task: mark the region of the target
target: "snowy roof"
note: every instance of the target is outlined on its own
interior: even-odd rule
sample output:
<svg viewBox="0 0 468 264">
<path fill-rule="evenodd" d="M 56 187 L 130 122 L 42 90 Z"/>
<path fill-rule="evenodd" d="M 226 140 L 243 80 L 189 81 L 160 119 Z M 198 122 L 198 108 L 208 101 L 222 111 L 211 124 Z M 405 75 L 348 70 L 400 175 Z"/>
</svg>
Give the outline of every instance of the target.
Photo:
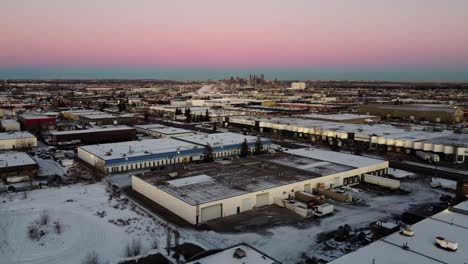
<svg viewBox="0 0 468 264">
<path fill-rule="evenodd" d="M 375 118 L 378 116 L 368 115 L 352 114 L 348 113 L 336 114 L 327 114 L 309 113 L 311 114 L 297 115 L 297 117 L 302 118 L 319 119 L 323 119 L 340 121 L 358 119 L 366 119 Z"/>
<path fill-rule="evenodd" d="M 169 135 L 183 134 L 190 133 L 194 133 L 194 131 L 186 129 L 179 128 L 167 126 L 159 124 L 150 124 L 146 125 L 143 125 L 135 126 L 135 128 L 144 133 L 151 131 L 162 134 Z"/>
<path fill-rule="evenodd" d="M 11 119 L 4 119 L 0 121 L 2 122 L 0 123 L 5 124 L 19 124 L 18 121 Z"/>
<path fill-rule="evenodd" d="M 335 174 L 355 169 L 353 167 L 317 159 L 297 156 L 293 158 L 288 153 L 272 153 L 270 154 L 240 159 L 226 160 L 209 163 L 193 164 L 186 164 L 182 170 L 176 168 L 159 172 L 153 172 L 148 174 L 135 176 L 158 188 L 187 203 L 193 205 L 202 204 L 250 193 L 269 189 L 281 186 L 300 182 L 324 176 Z M 172 172 L 176 172 L 178 176 L 174 177 L 168 176 Z"/>
<path fill-rule="evenodd" d="M 145 125 L 138 125 L 134 127 L 138 129 L 144 129 L 142 130 L 148 129 L 159 128 L 163 128 L 167 127 L 167 126 L 159 124 L 149 124 Z"/>
<path fill-rule="evenodd" d="M 221 263 L 226 264 L 274 264 L 279 262 L 270 257 L 254 248 L 246 244 L 241 244 L 226 249 L 222 251 L 196 260 L 186 264 L 193 264 L 197 263 L 202 264 L 217 264 Z M 241 249 L 245 253 L 245 257 L 240 258 L 236 258 L 234 255 L 236 250 Z"/>
<path fill-rule="evenodd" d="M 434 132 L 428 131 L 423 131 L 421 127 L 400 128 L 387 124 L 376 124 L 372 125 L 366 124 L 352 124 L 310 119 L 287 117 L 280 117 L 236 116 L 230 118 L 230 122 L 244 122 L 249 120 L 254 121 L 261 121 L 260 127 L 265 127 L 266 124 L 275 124 L 291 126 L 299 128 L 310 128 L 326 130 L 347 133 L 355 133 L 367 138 L 373 135 L 380 137 L 399 139 L 404 139 L 414 141 L 431 140 L 435 138 L 448 136 L 453 137 L 455 134 L 451 131 Z"/>
<path fill-rule="evenodd" d="M 385 162 L 385 161 L 377 159 L 355 155 L 326 150 L 311 148 L 305 148 L 301 149 L 296 149 L 285 151 L 293 155 L 301 156 L 315 159 L 322 160 L 329 162 L 348 166 L 356 168 L 359 167 L 363 167 Z"/>
<path fill-rule="evenodd" d="M 195 176 L 183 178 L 168 181 L 166 182 L 176 187 L 188 186 L 189 185 L 206 182 L 215 180 L 211 177 L 206 175 L 197 175 L 199 176 Z"/>
<path fill-rule="evenodd" d="M 36 138 L 32 134 L 28 132 L 18 131 L 19 132 L 14 132 L 0 133 L 0 140 L 7 140 L 25 138 Z"/>
<path fill-rule="evenodd" d="M 113 126 L 101 127 L 97 127 L 81 130 L 62 131 L 58 131 L 54 130 L 49 131 L 51 135 L 67 135 L 74 134 L 91 133 L 96 132 L 115 131 L 127 130 L 131 130 L 135 129 L 128 126 L 121 125 L 123 126 Z"/>
<path fill-rule="evenodd" d="M 19 115 L 21 118 L 26 119 L 42 119 L 51 118 L 55 118 L 54 116 L 50 116 L 43 114 L 32 114 L 27 113 Z"/>
<path fill-rule="evenodd" d="M 11 167 L 19 166 L 32 165 L 37 163 L 30 157 L 30 156 L 23 152 L 11 152 L 7 153 L 1 153 L 0 156 L 0 168 L 4 168 Z"/>
<path fill-rule="evenodd" d="M 80 117 L 88 119 L 97 119 L 112 118 L 116 118 L 119 116 L 115 116 L 110 114 L 105 113 L 102 113 L 98 114 L 84 114 L 80 115 Z"/>
<path fill-rule="evenodd" d="M 425 140 L 422 141 L 427 142 L 428 142 L 436 144 L 453 145 L 468 147 L 468 134 L 454 134 L 450 135 L 432 138 Z"/>
<path fill-rule="evenodd" d="M 82 149 L 104 160 L 109 160 L 127 157 L 131 157 L 144 156 L 152 154 L 158 154 L 192 149 L 199 148 L 199 146 L 186 142 L 176 140 L 172 138 L 164 138 L 160 139 L 150 139 L 138 141 L 130 141 L 117 143 L 103 144 L 91 145 L 79 147 Z"/>
<path fill-rule="evenodd" d="M 207 134 L 199 135 L 195 135 L 177 138 L 177 139 L 189 142 L 200 145 L 206 145 L 208 142 L 212 146 L 226 146 L 230 145 L 241 144 L 246 139 L 249 144 L 257 141 L 257 137 L 239 134 L 237 133 L 228 132 L 224 133 Z M 262 142 L 266 141 L 266 139 L 262 137 Z"/>
<path fill-rule="evenodd" d="M 159 128 L 152 128 L 148 130 L 153 131 L 162 134 L 170 135 L 177 134 L 194 133 L 193 131 L 185 129 L 178 128 L 172 127 L 163 127 Z"/>
<path fill-rule="evenodd" d="M 332 262 L 332 264 L 351 263 L 372 263 L 372 261 L 381 264 L 418 263 L 465 263 L 468 258 L 468 251 L 466 250 L 468 243 L 468 200 L 454 207 L 456 209 L 447 209 L 431 217 L 421 221 L 411 226 L 414 233 L 414 237 L 408 237 L 395 233 L 385 238 L 371 244 L 354 252 L 344 256 Z M 457 242 L 459 246 L 458 250 L 454 252 L 444 250 L 435 246 L 435 238 L 439 236 L 453 242 Z M 409 249 L 401 248 L 406 243 Z"/>
</svg>

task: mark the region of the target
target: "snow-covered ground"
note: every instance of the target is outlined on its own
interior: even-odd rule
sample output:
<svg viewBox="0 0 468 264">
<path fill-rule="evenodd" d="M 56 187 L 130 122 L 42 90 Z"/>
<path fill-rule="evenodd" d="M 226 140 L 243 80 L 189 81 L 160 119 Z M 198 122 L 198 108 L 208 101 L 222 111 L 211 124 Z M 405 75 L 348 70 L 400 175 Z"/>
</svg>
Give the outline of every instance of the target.
<svg viewBox="0 0 468 264">
<path fill-rule="evenodd" d="M 143 252 L 150 250 L 152 236 L 160 239 L 159 245 L 164 245 L 165 229 L 150 218 L 143 215 L 138 209 L 132 211 L 129 206 L 123 206 L 115 200 L 109 201 L 105 190 L 106 185 L 102 183 L 92 185 L 86 185 L 78 184 L 65 187 L 44 189 L 28 192 L 28 196 L 25 200 L 22 194 L 17 194 L 12 197 L 8 194 L 1 194 L 0 202 L 0 263 L 58 263 L 80 263 L 90 251 L 95 250 L 101 259 L 113 263 L 124 257 L 125 253 L 124 249 L 128 242 L 135 238 L 140 238 L 143 246 Z M 44 210 L 48 212 L 51 222 L 59 221 L 63 227 L 62 233 L 49 232 L 37 241 L 31 240 L 28 236 L 28 226 L 39 219 L 40 215 Z M 121 226 L 108 222 L 119 219 L 129 220 L 129 224 Z M 105 216 L 101 218 L 96 212 L 105 212 Z"/>
<path fill-rule="evenodd" d="M 39 167 L 39 176 L 49 176 L 56 175 L 61 176 L 65 175 L 68 169 L 68 168 L 62 166 L 57 162 L 51 159 L 42 159 L 37 157 L 33 157 L 34 160 L 38 163 Z"/>
<path fill-rule="evenodd" d="M 388 173 L 389 174 L 390 174 L 396 178 L 406 178 L 410 177 L 415 176 L 415 174 L 411 172 L 406 171 L 394 168 L 389 168 Z"/>
<path fill-rule="evenodd" d="M 135 238 L 139 238 L 143 246 L 143 253 L 150 252 L 152 237 L 157 237 L 161 249 L 165 244 L 166 224 L 158 218 L 154 219 L 140 209 L 133 209 L 130 203 L 125 205 L 115 199 L 110 200 L 106 190 L 107 185 L 102 182 L 91 185 L 78 184 L 57 188 L 50 188 L 28 192 L 28 196 L 25 200 L 22 194 L 16 194 L 13 198 L 6 194 L 0 196 L 0 253 L 0 263 L 80 263 L 91 250 L 95 250 L 101 259 L 113 263 L 125 256 L 124 246 Z M 327 258 L 317 247 L 316 240 L 318 234 L 337 229 L 340 225 L 348 224 L 352 227 L 360 227 L 383 217 L 389 217 L 393 214 L 400 214 L 412 205 L 428 202 L 438 198 L 441 192 L 419 182 L 407 183 L 403 182 L 403 187 L 413 190 L 409 195 L 373 196 L 367 207 L 341 204 L 335 204 L 336 210 L 335 215 L 319 220 L 309 219 L 318 222 L 301 228 L 285 226 L 269 229 L 267 234 L 250 233 L 236 234 L 217 233 L 212 231 L 199 231 L 191 229 L 179 229 L 183 241 L 192 241 L 206 248 L 226 247 L 245 241 L 284 263 L 295 263 L 305 251 L 310 256 L 320 256 Z M 45 209 L 49 213 L 51 221 L 60 221 L 64 231 L 59 235 L 51 232 L 37 241 L 29 240 L 27 229 L 30 224 L 37 219 Z M 129 220 L 127 225 L 120 226 L 110 222 L 118 219 Z M 96 214 L 105 211 L 103 218 Z"/>
</svg>

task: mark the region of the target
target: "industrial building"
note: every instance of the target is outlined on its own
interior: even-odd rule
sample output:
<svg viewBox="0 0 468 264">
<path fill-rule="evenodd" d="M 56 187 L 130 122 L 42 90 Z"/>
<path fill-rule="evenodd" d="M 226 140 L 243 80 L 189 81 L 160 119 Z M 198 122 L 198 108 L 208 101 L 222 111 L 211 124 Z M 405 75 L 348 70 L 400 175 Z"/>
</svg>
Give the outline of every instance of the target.
<svg viewBox="0 0 468 264">
<path fill-rule="evenodd" d="M 212 149 L 214 157 L 224 157 L 240 154 L 240 147 L 243 141 L 246 140 L 251 151 L 255 148 L 256 137 L 248 136 L 232 133 L 219 133 L 207 135 L 197 135 L 185 137 L 153 139 L 117 143 L 82 146 L 78 148 L 78 158 L 103 172 L 113 173 L 117 172 L 148 168 L 158 167 L 173 164 L 190 162 L 203 159 L 206 145 L 209 144 Z M 271 143 L 269 139 L 262 139 L 263 147 L 266 151 Z"/>
<path fill-rule="evenodd" d="M 452 263 L 465 263 L 468 259 L 468 252 L 465 250 L 468 243 L 468 200 L 453 207 L 451 207 L 435 215 L 425 219 L 411 226 L 412 236 L 406 236 L 399 233 L 395 233 L 360 249 L 335 260 L 330 264 L 367 263 L 392 264 L 403 263 L 425 263 L 429 264 Z M 453 245 L 458 244 L 459 249 L 454 251 L 440 247 L 436 240 L 439 237 L 449 241 Z"/>
<path fill-rule="evenodd" d="M 356 124 L 374 122 L 378 122 L 382 120 L 379 116 L 369 115 L 352 114 L 348 113 L 325 114 L 313 113 L 308 113 L 310 114 L 299 115 L 295 117 L 314 120 L 318 120 L 334 122 L 345 123 Z"/>
<path fill-rule="evenodd" d="M 135 115 L 131 114 L 114 115 L 100 111 L 90 110 L 73 110 L 69 111 L 65 111 L 61 112 L 62 116 L 69 119 L 81 122 L 85 124 L 91 124 L 100 126 L 103 125 L 127 125 L 132 124 L 135 120 Z"/>
<path fill-rule="evenodd" d="M 37 138 L 30 133 L 28 132 L 8 132 L 6 133 L 0 133 L 0 150 L 26 149 L 30 148 L 37 147 Z"/>
<path fill-rule="evenodd" d="M 0 153 L 0 178 L 3 182 L 7 183 L 11 183 L 30 179 L 30 177 L 35 177 L 38 173 L 38 164 L 29 156 L 23 152 L 9 152 L 7 153 Z"/>
<path fill-rule="evenodd" d="M 57 117 L 53 116 L 34 114 L 24 113 L 26 114 L 22 114 L 18 115 L 18 120 L 20 123 L 23 130 L 25 130 L 36 133 L 46 130 L 54 129 L 56 125 L 56 118 Z"/>
<path fill-rule="evenodd" d="M 156 138 L 180 137 L 194 135 L 194 131 L 189 130 L 185 129 L 166 126 L 158 124 L 151 124 L 149 125 L 143 125 L 135 126 L 135 128 L 139 133 L 143 133 L 149 136 Z"/>
<path fill-rule="evenodd" d="M 3 131 L 19 131 L 21 130 L 20 125 L 21 124 L 17 121 L 12 119 L 3 119 L 5 120 L 1 120 L 1 127 Z"/>
<path fill-rule="evenodd" d="M 462 122 L 463 118 L 464 112 L 462 107 L 438 104 L 367 104 L 363 105 L 360 105 L 358 109 L 358 113 L 367 114 L 378 115 L 384 118 L 402 118 L 412 120 L 428 121 L 436 123 L 445 123 L 452 124 Z"/>
<path fill-rule="evenodd" d="M 256 208 L 273 204 L 279 200 L 293 197 L 297 191 L 310 192 L 320 187 L 325 189 L 359 182 L 365 174 L 382 175 L 388 171 L 388 162 L 370 158 L 316 149 L 300 149 L 287 153 L 276 153 L 238 159 L 199 164 L 193 164 L 180 168 L 132 176 L 132 188 L 136 191 L 169 210 L 191 224 L 198 224 L 213 219 L 236 214 Z"/>
<path fill-rule="evenodd" d="M 214 157 L 224 157 L 228 156 L 239 155 L 242 142 L 246 141 L 249 148 L 250 152 L 253 152 L 255 148 L 255 144 L 258 138 L 253 136 L 249 136 L 230 132 L 224 132 L 226 133 L 204 134 L 199 134 L 191 136 L 183 137 L 177 137 L 178 140 L 184 141 L 205 147 L 205 146 L 210 145 L 213 151 Z M 262 145 L 264 151 L 268 150 L 271 145 L 271 140 L 267 138 L 260 138 Z"/>
<path fill-rule="evenodd" d="M 281 264 L 271 257 L 255 248 L 245 243 L 241 243 L 221 250 L 212 251 L 211 253 L 204 253 L 199 256 L 195 255 L 195 256 L 188 260 L 187 264 L 217 264 L 221 263 L 226 264 Z"/>
<path fill-rule="evenodd" d="M 229 118 L 229 125 L 241 127 L 247 127 L 255 129 L 261 132 L 268 132 L 280 134 L 287 136 L 305 138 L 314 141 L 321 141 L 330 142 L 333 138 L 337 138 L 342 141 L 349 140 L 354 140 L 364 142 L 370 145 L 371 148 L 378 148 L 386 151 L 407 152 L 412 152 L 419 150 L 430 152 L 442 155 L 444 159 L 460 163 L 463 163 L 468 155 L 468 135 L 462 134 L 455 134 L 451 131 L 434 132 L 434 131 L 415 130 L 410 128 L 401 128 L 386 124 L 349 124 L 316 120 L 310 120 L 301 118 L 279 117 L 253 117 L 240 116 Z"/>
<path fill-rule="evenodd" d="M 49 131 L 47 140 L 49 144 L 57 146 L 62 146 L 83 144 L 110 143 L 117 142 L 130 141 L 136 139 L 136 129 L 131 127 L 125 126 L 106 126 L 102 127 L 97 127 L 86 129 L 81 130 L 61 131 L 54 131 L 56 130 Z"/>
</svg>

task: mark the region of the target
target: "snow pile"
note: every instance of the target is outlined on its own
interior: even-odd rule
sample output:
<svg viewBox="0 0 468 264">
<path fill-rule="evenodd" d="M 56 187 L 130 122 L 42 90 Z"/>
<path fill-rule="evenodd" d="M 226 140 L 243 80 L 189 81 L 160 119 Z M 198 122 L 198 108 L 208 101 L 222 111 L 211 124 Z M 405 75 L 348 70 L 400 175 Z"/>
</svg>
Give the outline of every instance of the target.
<svg viewBox="0 0 468 264">
<path fill-rule="evenodd" d="M 453 190 L 456 190 L 457 185 L 456 181 L 445 179 L 444 178 L 432 177 L 431 180 L 431 186 L 434 187 L 440 187 Z"/>
<path fill-rule="evenodd" d="M 389 168 L 388 173 L 389 174 L 396 178 L 407 178 L 415 176 L 415 174 L 414 173 L 402 170 L 393 168 Z"/>
</svg>

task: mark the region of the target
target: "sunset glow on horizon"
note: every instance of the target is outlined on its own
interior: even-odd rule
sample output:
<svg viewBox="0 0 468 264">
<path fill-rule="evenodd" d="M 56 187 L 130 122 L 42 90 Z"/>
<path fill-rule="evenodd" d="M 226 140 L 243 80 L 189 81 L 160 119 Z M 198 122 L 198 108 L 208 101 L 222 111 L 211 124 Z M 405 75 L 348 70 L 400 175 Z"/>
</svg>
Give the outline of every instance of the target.
<svg viewBox="0 0 468 264">
<path fill-rule="evenodd" d="M 205 0 L 194 1 L 174 0 L 169 1 L 153 0 L 126 1 L 122 0 L 85 0 L 75 1 L 53 0 L 16 0 L 0 2 L 0 37 L 0 68 L 69 67 L 210 68 L 313 68 L 326 69 L 359 68 L 390 68 L 394 69 L 447 68 L 468 67 L 468 21 L 466 13 L 468 9 L 468 1 L 456 0 L 439 1 L 435 0 L 357 0 L 351 1 L 329 0 L 294 0 L 290 1 L 270 0 L 247 0 L 227 1 Z"/>
</svg>

